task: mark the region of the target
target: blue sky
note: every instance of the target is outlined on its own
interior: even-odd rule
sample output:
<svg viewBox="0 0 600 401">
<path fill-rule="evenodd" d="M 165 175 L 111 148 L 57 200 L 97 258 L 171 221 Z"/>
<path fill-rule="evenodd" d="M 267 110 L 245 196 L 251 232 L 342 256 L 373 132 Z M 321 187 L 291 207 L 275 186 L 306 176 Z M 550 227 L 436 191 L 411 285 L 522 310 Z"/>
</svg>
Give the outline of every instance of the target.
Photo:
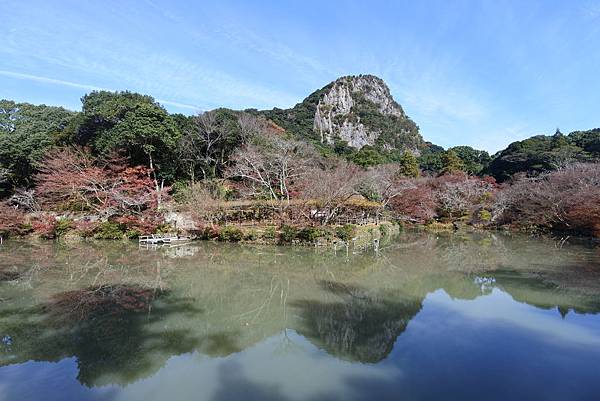
<svg viewBox="0 0 600 401">
<path fill-rule="evenodd" d="M 562 132 L 600 127 L 600 0 L 367 1 L 216 1 L 211 3 L 198 1 L 114 0 L 0 0 L 3 12 L 0 31 L 0 98 L 57 105 L 79 110 L 81 95 L 94 89 L 131 90 L 155 96 L 169 111 L 189 114 L 221 106 L 236 108 L 289 107 L 339 76 L 364 73 L 378 75 L 387 82 L 395 98 L 418 124 L 424 138 L 445 147 L 466 144 L 493 152 L 516 140 L 561 128 Z"/>
</svg>

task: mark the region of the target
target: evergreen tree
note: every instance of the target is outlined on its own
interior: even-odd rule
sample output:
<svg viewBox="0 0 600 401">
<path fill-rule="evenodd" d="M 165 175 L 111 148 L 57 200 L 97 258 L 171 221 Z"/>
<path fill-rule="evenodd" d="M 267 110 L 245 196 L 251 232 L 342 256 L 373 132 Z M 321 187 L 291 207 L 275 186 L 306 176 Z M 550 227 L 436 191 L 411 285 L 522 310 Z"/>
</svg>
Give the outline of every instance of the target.
<svg viewBox="0 0 600 401">
<path fill-rule="evenodd" d="M 419 164 L 417 159 L 413 153 L 409 151 L 405 151 L 399 160 L 399 164 L 398 175 L 405 177 L 418 177 L 420 173 L 419 168 Z"/>
<path fill-rule="evenodd" d="M 451 150 L 447 150 L 443 156 L 443 168 L 440 174 L 452 174 L 462 172 L 464 171 L 464 164 L 462 160 L 458 156 L 455 151 Z"/>
</svg>

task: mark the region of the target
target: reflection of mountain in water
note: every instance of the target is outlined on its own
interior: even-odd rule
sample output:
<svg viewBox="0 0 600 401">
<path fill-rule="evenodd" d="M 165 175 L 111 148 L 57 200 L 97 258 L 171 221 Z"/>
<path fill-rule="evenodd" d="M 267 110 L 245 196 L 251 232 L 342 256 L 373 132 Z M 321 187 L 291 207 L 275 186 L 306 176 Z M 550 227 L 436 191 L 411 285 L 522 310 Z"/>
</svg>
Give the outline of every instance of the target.
<svg viewBox="0 0 600 401">
<path fill-rule="evenodd" d="M 21 363 L 29 360 L 56 361 L 73 356 L 77 358 L 80 382 L 90 386 L 112 383 L 126 384 L 154 374 L 171 356 L 194 351 L 211 356 L 224 356 L 245 349 L 287 329 L 294 330 L 331 355 L 347 360 L 374 363 L 383 360 L 420 310 L 427 294 L 441 288 L 453 298 L 473 299 L 483 294 L 474 277 L 495 277 L 494 285 L 517 300 L 539 307 L 593 313 L 600 311 L 598 296 L 600 277 L 599 257 L 588 248 L 557 249 L 552 241 L 505 237 L 497 235 L 449 236 L 408 233 L 377 256 L 367 253 L 349 258 L 307 248 L 256 247 L 222 244 L 201 243 L 178 255 L 144 250 L 125 244 L 80 244 L 76 247 L 21 243 L 12 248 L 0 248 L 0 271 L 11 272 L 8 281 L 0 282 L 0 337 L 11 336 L 11 345 L 0 345 L 0 366 Z M 81 291 L 101 298 L 80 298 Z M 119 291 L 101 291 L 107 285 Z M 90 302 L 100 305 L 89 310 Z M 541 253 L 548 256 L 540 261 Z"/>
<path fill-rule="evenodd" d="M 328 302 L 313 300 L 303 300 L 295 302 L 294 306 L 298 307 L 303 321 L 302 327 L 299 332 L 323 348 L 330 354 L 343 358 L 365 362 L 373 363 L 381 361 L 390 353 L 397 338 L 406 328 L 407 324 L 421 310 L 421 302 L 413 300 L 403 300 L 397 297 L 393 299 L 370 293 L 364 289 L 328 281 L 321 282 L 325 289 L 338 296 L 339 300 Z"/>
</svg>

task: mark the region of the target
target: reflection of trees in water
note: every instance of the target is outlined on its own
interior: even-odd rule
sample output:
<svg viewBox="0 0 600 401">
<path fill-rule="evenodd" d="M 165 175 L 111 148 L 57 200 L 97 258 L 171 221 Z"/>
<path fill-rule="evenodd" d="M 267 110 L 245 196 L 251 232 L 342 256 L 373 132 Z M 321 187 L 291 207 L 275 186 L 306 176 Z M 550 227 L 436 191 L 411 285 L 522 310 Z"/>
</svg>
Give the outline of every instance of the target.
<svg viewBox="0 0 600 401">
<path fill-rule="evenodd" d="M 197 350 L 210 355 L 228 355 L 288 328 L 299 332 L 334 356 L 366 362 L 379 362 L 390 352 L 397 338 L 421 308 L 421 300 L 430 292 L 442 288 L 454 298 L 473 299 L 482 295 L 474 277 L 495 277 L 497 286 L 519 300 L 541 307 L 595 311 L 600 309 L 592 300 L 598 293 L 600 277 L 589 256 L 574 257 L 578 248 L 569 253 L 567 244 L 555 249 L 551 241 L 513 239 L 498 234 L 456 235 L 403 233 L 399 242 L 383 247 L 379 256 L 367 253 L 349 258 L 310 248 L 284 248 L 205 243 L 194 243 L 194 252 L 186 252 L 176 259 L 158 252 L 139 251 L 136 244 L 87 244 L 56 246 L 49 243 L 20 246 L 15 252 L 0 249 L 0 270 L 18 273 L 10 283 L 3 283 L 0 306 L 0 334 L 11 334 L 13 341 L 8 350 L 0 348 L 0 365 L 36 360 L 54 361 L 75 355 L 79 364 L 79 378 L 84 384 L 125 383 L 150 375 L 161 367 L 170 356 Z M 527 263 L 544 259 L 549 251 L 554 264 L 548 268 L 530 268 Z M 17 310 L 12 302 L 19 298 L 38 305 Z M 339 282 L 361 283 L 361 287 L 344 285 Z M 596 284 L 589 284 L 588 277 L 597 277 Z"/>
<path fill-rule="evenodd" d="M 313 300 L 296 301 L 293 305 L 299 309 L 303 320 L 302 328 L 298 331 L 324 348 L 327 352 L 337 356 L 363 362 L 375 363 L 382 360 L 390 353 L 397 338 L 406 328 L 407 324 L 421 309 L 421 303 L 414 300 L 403 300 L 398 297 L 385 297 L 373 294 L 362 288 L 324 280 L 321 284 L 323 289 L 340 297 L 339 301 L 328 302 Z"/>
<path fill-rule="evenodd" d="M 153 324 L 164 320 L 170 315 L 177 314 L 184 318 L 190 318 L 203 312 L 193 304 L 193 300 L 177 297 L 167 291 L 157 291 L 151 288 L 121 285 L 113 286 L 104 285 L 56 294 L 47 304 L 25 310 L 3 310 L 0 315 L 3 331 L 10 333 L 13 340 L 11 347 L 0 354 L 0 365 L 18 363 L 30 360 L 54 361 L 73 356 L 77 358 L 79 370 L 78 378 L 81 383 L 92 386 L 113 383 L 125 384 L 152 374 L 162 366 L 170 356 L 189 352 L 200 347 L 211 355 L 225 355 L 239 350 L 235 342 L 235 334 L 215 333 L 201 339 L 188 330 L 163 328 L 159 331 L 152 331 Z"/>
</svg>

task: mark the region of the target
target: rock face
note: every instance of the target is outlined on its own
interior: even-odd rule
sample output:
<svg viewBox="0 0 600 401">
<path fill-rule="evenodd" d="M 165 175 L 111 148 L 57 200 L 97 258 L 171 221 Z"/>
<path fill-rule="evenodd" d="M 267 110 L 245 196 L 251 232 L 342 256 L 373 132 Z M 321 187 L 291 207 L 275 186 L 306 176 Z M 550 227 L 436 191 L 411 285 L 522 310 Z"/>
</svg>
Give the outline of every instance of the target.
<svg viewBox="0 0 600 401">
<path fill-rule="evenodd" d="M 395 148 L 416 151 L 422 140 L 415 123 L 407 117 L 402 108 L 392 97 L 389 89 L 383 80 L 377 77 L 369 75 L 341 77 L 321 90 L 321 95 L 316 107 L 313 128 L 318 135 L 322 143 L 333 144 L 338 140 L 346 142 L 349 146 L 359 149 L 366 145 L 377 146 L 387 150 Z"/>
</svg>

